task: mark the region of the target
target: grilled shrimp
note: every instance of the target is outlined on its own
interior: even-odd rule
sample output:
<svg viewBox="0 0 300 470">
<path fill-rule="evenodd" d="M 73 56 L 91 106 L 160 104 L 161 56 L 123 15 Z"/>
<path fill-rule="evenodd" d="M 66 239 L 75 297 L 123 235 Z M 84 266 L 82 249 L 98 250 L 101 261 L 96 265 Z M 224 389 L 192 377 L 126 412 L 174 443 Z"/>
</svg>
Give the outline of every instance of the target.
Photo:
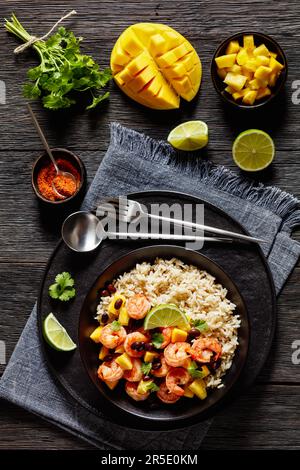
<svg viewBox="0 0 300 470">
<path fill-rule="evenodd" d="M 153 376 L 158 377 L 165 377 L 169 371 L 170 370 L 170 366 L 167 364 L 165 359 L 163 355 L 160 358 L 161 366 L 159 369 L 155 369 L 155 371 L 152 367 L 151 373 Z"/>
<path fill-rule="evenodd" d="M 205 338 L 201 338 L 197 340 L 192 344 L 190 352 L 193 359 L 200 362 L 205 363 L 214 362 L 218 360 L 222 353 L 222 347 L 218 340 L 214 338 L 207 337 Z"/>
<path fill-rule="evenodd" d="M 151 307 L 151 305 L 147 298 L 142 294 L 137 294 L 127 300 L 127 312 L 129 316 L 130 317 L 136 320 L 139 320 L 144 318 L 149 311 Z"/>
<path fill-rule="evenodd" d="M 125 340 L 126 336 L 126 332 L 125 328 L 121 326 L 119 330 L 114 330 L 111 326 L 111 324 L 106 324 L 108 325 L 104 326 L 101 332 L 100 337 L 100 341 L 103 345 L 109 349 L 114 349 L 122 344 Z"/>
<path fill-rule="evenodd" d="M 113 360 L 111 362 L 107 363 L 106 362 L 101 364 L 98 369 L 98 376 L 101 380 L 106 381 L 113 382 L 111 381 L 116 381 L 122 378 L 123 374 L 123 371 L 121 367 Z"/>
<path fill-rule="evenodd" d="M 182 385 L 186 385 L 190 380 L 190 375 L 187 371 L 186 369 L 179 367 L 177 368 L 172 368 L 168 373 L 166 377 L 166 385 L 169 391 L 180 397 L 184 395 L 184 390 L 179 386 Z"/>
<path fill-rule="evenodd" d="M 133 366 L 131 370 L 125 370 L 124 373 L 124 377 L 127 381 L 132 382 L 138 382 L 143 379 L 142 364 L 142 363 L 140 359 L 136 358 L 133 359 L 132 360 Z"/>
<path fill-rule="evenodd" d="M 164 403 L 168 404 L 172 404 L 176 402 L 180 399 L 180 396 L 179 396 L 172 392 L 170 392 L 165 382 L 163 382 L 160 386 L 159 390 L 157 392 L 157 397 Z"/>
<path fill-rule="evenodd" d="M 144 344 L 149 341 L 148 340 L 147 336 L 139 332 L 134 332 L 127 335 L 124 344 L 124 348 L 127 354 L 133 357 L 139 357 L 143 356 L 144 352 Z"/>
<path fill-rule="evenodd" d="M 173 328 L 169 327 L 168 327 L 161 329 L 161 333 L 163 336 L 164 341 L 163 342 L 160 347 L 160 349 L 164 349 L 171 341 L 172 332 Z"/>
<path fill-rule="evenodd" d="M 188 343 L 184 342 L 175 342 L 177 343 L 172 343 L 167 346 L 164 351 L 164 356 L 167 363 L 169 365 L 173 367 L 185 367 L 190 356 L 189 351 L 190 353 L 190 346 Z"/>
<path fill-rule="evenodd" d="M 136 401 L 143 401 L 147 399 L 149 397 L 150 393 L 151 392 L 148 392 L 141 394 L 137 392 L 138 383 L 132 382 L 126 382 L 125 386 L 125 390 L 130 397 Z"/>
</svg>

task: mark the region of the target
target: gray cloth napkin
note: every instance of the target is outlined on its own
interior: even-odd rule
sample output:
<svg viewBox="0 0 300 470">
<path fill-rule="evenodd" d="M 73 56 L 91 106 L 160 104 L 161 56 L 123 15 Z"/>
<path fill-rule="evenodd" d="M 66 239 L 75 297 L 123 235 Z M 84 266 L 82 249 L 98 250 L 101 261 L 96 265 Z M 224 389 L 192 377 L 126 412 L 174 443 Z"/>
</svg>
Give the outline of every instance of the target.
<svg viewBox="0 0 300 470">
<path fill-rule="evenodd" d="M 111 127 L 111 140 L 110 145 L 85 198 L 82 208 L 91 210 L 103 196 L 125 194 L 136 191 L 150 189 L 173 190 L 193 194 L 221 208 L 241 223 L 252 235 L 266 239 L 270 242 L 263 247 L 271 269 L 278 294 L 296 263 L 300 254 L 300 244 L 291 238 L 291 233 L 294 227 L 300 224 L 300 212 L 297 198 L 276 188 L 257 184 L 236 175 L 223 167 L 204 161 L 196 154 L 182 157 L 167 145 L 115 123 Z M 190 450 L 198 449 L 211 423 L 211 420 L 181 430 L 165 432 L 137 432 L 127 429 L 109 422 L 103 418 L 97 417 L 82 407 L 60 388 L 50 373 L 43 357 L 37 331 L 37 314 L 35 306 L 0 381 L 0 397 L 6 399 L 88 441 L 101 449 Z"/>
</svg>

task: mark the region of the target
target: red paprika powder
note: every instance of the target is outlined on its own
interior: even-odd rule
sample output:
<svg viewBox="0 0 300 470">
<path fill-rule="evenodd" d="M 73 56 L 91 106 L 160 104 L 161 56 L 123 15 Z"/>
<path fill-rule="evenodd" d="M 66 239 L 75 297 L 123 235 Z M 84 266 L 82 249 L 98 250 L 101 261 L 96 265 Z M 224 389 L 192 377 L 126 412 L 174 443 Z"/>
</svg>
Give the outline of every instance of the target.
<svg viewBox="0 0 300 470">
<path fill-rule="evenodd" d="M 76 192 L 78 187 L 80 183 L 80 174 L 76 167 L 72 163 L 67 160 L 59 157 L 56 161 L 59 168 L 63 171 L 73 174 L 76 180 L 76 184 L 69 178 L 65 178 L 62 176 L 56 174 L 56 171 L 51 161 L 49 164 L 43 166 L 39 171 L 37 177 L 37 184 L 39 191 L 43 197 L 51 201 L 54 201 L 63 199 L 65 198 L 59 196 L 54 190 L 52 184 L 55 178 L 55 187 L 59 193 L 63 195 L 66 198 L 70 197 Z"/>
</svg>

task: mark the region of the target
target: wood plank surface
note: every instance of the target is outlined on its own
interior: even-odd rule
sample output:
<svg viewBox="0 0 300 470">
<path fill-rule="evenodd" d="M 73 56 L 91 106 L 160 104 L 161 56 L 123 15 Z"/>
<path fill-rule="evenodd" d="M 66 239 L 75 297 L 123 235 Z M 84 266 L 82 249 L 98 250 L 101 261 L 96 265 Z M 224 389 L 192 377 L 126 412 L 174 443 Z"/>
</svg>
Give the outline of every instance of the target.
<svg viewBox="0 0 300 470">
<path fill-rule="evenodd" d="M 34 34 L 44 34 L 60 16 L 73 7 L 79 14 L 67 23 L 77 35 L 84 36 L 83 50 L 92 55 L 103 67 L 109 65 L 109 57 L 112 46 L 123 29 L 134 22 L 151 21 L 166 23 L 180 31 L 193 43 L 200 55 L 203 67 L 203 80 L 199 96 L 191 103 L 183 103 L 180 110 L 163 113 L 146 109 L 127 98 L 114 85 L 110 85 L 111 96 L 109 102 L 94 112 L 88 113 L 78 106 L 69 111 L 54 113 L 42 109 L 39 102 L 32 106 L 53 147 L 66 147 L 76 152 L 85 162 L 90 182 L 103 157 L 109 141 L 109 122 L 116 121 L 157 138 L 165 138 L 171 128 L 180 122 L 196 118 L 206 120 L 210 130 L 210 143 L 203 157 L 237 171 L 231 159 L 231 142 L 239 131 L 252 127 L 258 127 L 270 132 L 275 141 L 277 150 L 276 159 L 269 169 L 255 177 L 258 181 L 277 186 L 300 197 L 300 135 L 299 128 L 300 106 L 292 103 L 293 81 L 300 79 L 300 49 L 300 3 L 296 1 L 221 1 L 175 0 L 149 1 L 88 0 L 82 1 L 8 0 L 0 4 L 0 18 L 9 17 L 13 10 L 25 26 Z M 0 340 L 6 340 L 8 360 L 33 306 L 46 262 L 59 237 L 61 216 L 54 221 L 40 208 L 31 190 L 30 176 L 32 162 L 42 151 L 40 143 L 27 115 L 21 90 L 28 68 L 37 63 L 34 53 L 29 51 L 17 57 L 12 53 L 18 42 L 0 27 L 0 79 L 6 83 L 7 103 L 0 106 L 0 300 L 1 309 Z M 280 297 L 278 304 L 278 324 L 275 341 L 269 358 L 255 386 L 236 402 L 216 418 L 203 443 L 203 449 L 300 449 L 300 416 L 299 408 L 300 386 L 300 365 L 292 365 L 291 358 L 293 341 L 299 339 L 300 271 L 299 265 L 291 276 Z M 233 33 L 251 29 L 272 35 L 278 40 L 286 53 L 289 65 L 289 75 L 284 94 L 271 108 L 252 113 L 239 113 L 224 106 L 215 92 L 210 77 L 210 63 L 213 52 L 222 40 Z M 12 405 L 0 402 L 0 449 L 86 449 L 91 447 L 67 433 Z M 0 364 L 0 375 L 6 366 Z M 300 240 L 300 233 L 295 233 L 296 238 Z"/>
</svg>

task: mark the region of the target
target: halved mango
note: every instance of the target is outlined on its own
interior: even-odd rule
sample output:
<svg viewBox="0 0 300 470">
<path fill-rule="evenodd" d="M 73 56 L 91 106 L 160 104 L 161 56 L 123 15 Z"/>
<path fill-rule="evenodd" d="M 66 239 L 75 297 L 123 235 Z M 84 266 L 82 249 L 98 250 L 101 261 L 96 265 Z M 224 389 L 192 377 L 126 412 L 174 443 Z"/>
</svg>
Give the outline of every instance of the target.
<svg viewBox="0 0 300 470">
<path fill-rule="evenodd" d="M 181 97 L 188 101 L 194 98 L 200 86 L 202 74 L 201 62 L 194 48 L 183 36 L 173 29 L 165 25 L 153 23 L 138 23 L 127 28 L 118 39 L 112 51 L 111 58 L 111 67 L 116 83 L 127 95 L 143 105 L 156 109 L 171 109 L 179 107 Z"/>
</svg>

